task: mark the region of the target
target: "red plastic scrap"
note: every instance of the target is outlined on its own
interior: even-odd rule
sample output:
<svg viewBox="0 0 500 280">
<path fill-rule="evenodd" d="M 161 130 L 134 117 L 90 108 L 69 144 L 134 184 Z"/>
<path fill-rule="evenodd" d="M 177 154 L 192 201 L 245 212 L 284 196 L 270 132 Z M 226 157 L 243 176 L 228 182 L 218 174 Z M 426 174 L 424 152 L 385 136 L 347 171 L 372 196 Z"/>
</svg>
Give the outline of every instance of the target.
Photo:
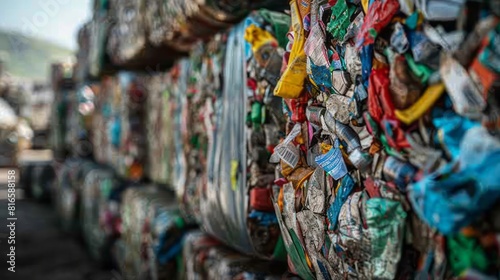
<svg viewBox="0 0 500 280">
<path fill-rule="evenodd" d="M 374 78 L 377 83 L 379 83 L 379 92 L 378 92 L 381 103 L 384 113 L 385 117 L 390 120 L 396 120 L 395 113 L 395 108 L 390 90 L 389 68 L 384 68 L 375 71 L 376 78 Z"/>
<path fill-rule="evenodd" d="M 271 198 L 271 193 L 269 189 L 267 188 L 255 187 L 257 188 L 253 188 L 250 192 L 250 206 L 254 209 L 258 211 L 269 212 L 274 212 L 274 207 Z"/>
<path fill-rule="evenodd" d="M 371 199 L 372 198 L 376 198 L 381 197 L 381 196 L 378 185 L 375 183 L 371 177 L 367 177 L 364 183 L 365 188 Z"/>
<path fill-rule="evenodd" d="M 303 92 L 299 98 L 295 99 L 285 99 L 285 102 L 292 113 L 291 120 L 295 123 L 302 123 L 306 121 L 306 115 L 305 110 L 306 112 L 307 103 L 309 99 L 308 95 L 304 92 Z"/>
<path fill-rule="evenodd" d="M 398 0 L 375 0 L 370 6 L 366 15 L 360 32 L 358 35 L 358 47 L 368 45 L 374 43 L 375 39 L 382 29 L 388 25 L 391 21 L 394 16 L 398 13 L 400 6 Z"/>
<path fill-rule="evenodd" d="M 386 136 L 387 141 L 389 145 L 390 146 L 398 151 L 402 149 L 411 148 L 411 146 L 408 142 L 406 138 L 406 132 L 401 128 L 400 123 L 399 121 L 395 120 L 391 120 L 385 119 L 385 123 L 382 127 Z M 390 127 L 386 126 L 390 124 Z"/>
<path fill-rule="evenodd" d="M 368 94 L 368 110 L 370 115 L 376 123 L 380 125 L 387 136 L 388 144 L 392 147 L 398 150 L 410 147 L 410 146 L 405 137 L 405 131 L 401 128 L 400 123 L 395 116 L 395 108 L 389 88 L 390 84 L 389 73 L 389 68 L 385 67 L 383 68 L 373 69 L 370 76 Z M 390 125 L 390 129 L 385 125 Z"/>
<path fill-rule="evenodd" d="M 372 118 L 379 124 L 382 120 L 384 116 L 384 112 L 380 97 L 385 89 L 385 91 L 389 92 L 389 82 L 388 73 L 389 73 L 387 68 L 380 69 L 373 69 L 370 76 L 369 80 L 368 97 L 368 110 Z"/>
</svg>

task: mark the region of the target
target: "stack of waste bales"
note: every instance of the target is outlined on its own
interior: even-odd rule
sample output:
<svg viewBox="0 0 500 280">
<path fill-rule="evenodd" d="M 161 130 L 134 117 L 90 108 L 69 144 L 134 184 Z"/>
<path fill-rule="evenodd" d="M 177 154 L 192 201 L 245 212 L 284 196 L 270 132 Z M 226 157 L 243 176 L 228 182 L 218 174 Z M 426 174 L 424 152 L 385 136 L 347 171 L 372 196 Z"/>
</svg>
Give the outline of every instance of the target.
<svg viewBox="0 0 500 280">
<path fill-rule="evenodd" d="M 290 29 L 290 16 L 267 10 L 252 11 L 259 7 L 286 8 L 286 1 L 252 1 L 104 0 L 94 2 L 94 17 L 80 32 L 80 70 L 89 77 L 102 79 L 98 86 L 92 87 L 92 112 L 82 117 L 82 106 L 67 120 L 71 127 L 67 143 L 89 143 L 97 163 L 81 159 L 71 167 L 64 167 L 56 193 L 58 209 L 66 224 L 75 225 L 78 214 L 85 241 L 93 258 L 101 262 L 108 262 L 110 250 L 124 279 L 174 279 L 185 272 L 188 279 L 279 279 L 286 269 L 286 249 L 280 233 L 280 215 L 276 215 L 273 202 L 280 199 L 279 190 L 284 180 L 275 180 L 280 171 L 279 156 L 292 156 L 279 146 L 292 126 L 287 126 L 287 104 L 281 97 L 273 95 L 287 54 L 287 34 Z M 185 238 L 185 233 L 199 226 L 206 232 Z M 106 63 L 113 64 L 118 73 L 104 73 Z M 185 269 L 183 249 L 185 254 L 196 256 Z M 207 248 L 200 244 L 211 238 L 214 246 Z M 83 120 L 92 126 L 76 126 Z M 302 104 L 294 104 L 293 110 L 300 110 Z M 77 150 L 75 156 L 84 156 Z"/>
<path fill-rule="evenodd" d="M 112 142 L 118 155 L 114 165 L 120 175 L 136 181 L 147 179 L 169 186 L 176 194 L 152 186 L 128 189 L 120 209 L 123 220 L 122 239 L 115 247 L 125 276 L 159 279 L 182 272 L 189 279 L 223 279 L 255 276 L 270 268 L 255 259 L 288 261 L 289 272 L 304 279 L 494 279 L 500 271 L 497 215 L 500 186 L 494 175 L 500 171 L 500 78 L 500 13 L 498 1 L 308 0 L 289 0 L 289 14 L 251 9 L 277 3 L 266 1 L 201 1 L 113 0 L 108 11 L 116 17 L 106 49 L 115 64 L 133 66 L 158 64 L 158 68 L 141 68 L 149 74 L 120 73 L 115 80 L 118 110 L 105 114 L 105 105 L 99 105 L 99 119 L 107 123 L 96 138 L 103 143 L 103 156 Z M 194 221 L 206 232 L 190 234 L 183 244 L 183 235 Z M 179 269 L 181 248 L 184 247 L 184 269 Z M 101 104 L 110 103 L 115 93 L 103 98 Z M 173 61 L 190 51 L 189 58 Z M 277 275 L 285 270 L 275 266 Z M 158 73 L 172 65 L 168 72 Z"/>
</svg>

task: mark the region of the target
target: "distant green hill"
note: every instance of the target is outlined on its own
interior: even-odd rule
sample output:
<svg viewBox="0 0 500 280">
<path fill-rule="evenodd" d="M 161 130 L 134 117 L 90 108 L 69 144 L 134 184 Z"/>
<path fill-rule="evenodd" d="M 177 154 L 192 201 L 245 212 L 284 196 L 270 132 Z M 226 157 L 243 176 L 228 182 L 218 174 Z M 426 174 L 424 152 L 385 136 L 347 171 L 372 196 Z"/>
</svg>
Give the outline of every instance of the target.
<svg viewBox="0 0 500 280">
<path fill-rule="evenodd" d="M 50 71 L 50 64 L 54 62 L 61 62 L 66 61 L 73 56 L 73 51 L 44 40 L 36 38 L 30 38 L 15 32 L 0 30 L 0 59 L 5 62 L 6 71 L 13 76 L 45 81 L 49 79 Z"/>
</svg>

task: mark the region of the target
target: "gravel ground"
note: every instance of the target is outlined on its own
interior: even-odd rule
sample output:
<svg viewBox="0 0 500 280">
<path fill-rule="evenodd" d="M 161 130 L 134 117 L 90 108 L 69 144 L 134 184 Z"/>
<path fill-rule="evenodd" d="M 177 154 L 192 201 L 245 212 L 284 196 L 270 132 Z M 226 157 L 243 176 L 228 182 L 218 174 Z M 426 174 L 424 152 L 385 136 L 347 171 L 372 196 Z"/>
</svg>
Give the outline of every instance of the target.
<svg viewBox="0 0 500 280">
<path fill-rule="evenodd" d="M 50 205 L 38 203 L 32 200 L 22 199 L 22 190 L 19 190 L 16 203 L 16 242 L 15 247 L 16 262 L 15 273 L 8 272 L 7 255 L 10 246 L 7 242 L 8 232 L 7 223 L 8 209 L 6 197 L 7 191 L 5 183 L 0 182 L 0 279 L 4 280 L 29 280 L 122 280 L 116 271 L 103 270 L 90 260 L 81 241 L 77 238 L 62 233 L 58 228 L 55 212 Z"/>
</svg>

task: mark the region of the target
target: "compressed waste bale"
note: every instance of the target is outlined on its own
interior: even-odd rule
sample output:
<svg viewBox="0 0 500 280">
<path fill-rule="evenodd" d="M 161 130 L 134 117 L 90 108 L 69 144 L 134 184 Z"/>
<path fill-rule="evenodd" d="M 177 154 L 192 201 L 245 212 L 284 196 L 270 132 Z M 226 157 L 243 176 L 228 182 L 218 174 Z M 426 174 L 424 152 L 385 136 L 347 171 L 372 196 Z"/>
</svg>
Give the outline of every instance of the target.
<svg viewBox="0 0 500 280">
<path fill-rule="evenodd" d="M 143 20 L 142 13 L 144 6 L 144 1 L 140 0 L 113 0 L 111 2 L 110 13 L 113 19 L 114 24 L 110 33 L 108 45 L 108 53 L 112 55 L 112 58 L 115 63 L 119 64 L 131 59 L 146 45 L 146 39 L 145 26 Z"/>
<path fill-rule="evenodd" d="M 179 50 L 189 50 L 195 42 L 196 38 L 185 38 L 183 42 L 179 39 L 183 32 L 181 24 L 186 24 L 188 17 L 194 13 L 199 9 L 197 1 L 179 1 L 171 0 L 167 1 L 155 0 L 146 0 L 145 20 L 146 20 L 149 33 L 149 40 L 154 46 L 169 45 Z"/>
<path fill-rule="evenodd" d="M 290 270 L 304 279 L 450 279 L 454 277 L 466 279 L 490 279 L 498 275 L 498 246 L 488 242 L 481 236 L 493 236 L 497 231 L 489 219 L 491 209 L 500 196 L 500 186 L 493 176 L 499 168 L 498 108 L 498 54 L 493 46 L 499 31 L 498 9 L 489 4 L 470 1 L 334 1 L 290 1 L 292 26 L 282 71 L 273 95 L 283 98 L 287 120 L 287 136 L 274 150 L 272 159 L 280 162 L 274 206 L 289 256 Z M 458 256 L 465 250 L 475 257 L 467 259 Z"/>
<path fill-rule="evenodd" d="M 118 152 L 121 146 L 121 116 L 122 111 L 121 104 L 122 100 L 119 82 L 117 78 L 112 76 L 107 76 L 102 78 L 99 89 L 95 97 L 94 104 L 94 109 L 91 128 L 92 132 L 92 136 L 91 140 L 93 145 L 94 151 L 93 155 L 96 161 L 102 164 L 109 164 L 115 167 L 118 167 Z"/>
<path fill-rule="evenodd" d="M 228 2 L 226 1 L 196 1 L 190 0 L 186 1 L 176 0 L 146 0 L 145 17 L 149 32 L 148 38 L 153 45 L 168 45 L 176 49 L 186 51 L 191 49 L 196 46 L 196 42 L 209 39 L 217 33 L 225 30 L 233 26 L 239 22 L 253 10 L 263 7 L 270 7 L 278 9 L 285 7 L 286 1 L 255 1 L 241 0 Z"/>
<path fill-rule="evenodd" d="M 172 103 L 172 99 L 169 86 L 172 82 L 171 76 L 166 73 L 156 73 L 147 79 L 146 84 L 146 91 L 148 92 L 147 105 L 146 128 L 148 152 L 147 160 L 146 177 L 158 184 L 168 185 L 171 181 L 172 171 L 171 160 L 174 146 L 173 137 Z"/>
<path fill-rule="evenodd" d="M 106 45 L 108 41 L 111 25 L 111 21 L 108 14 L 107 13 L 103 14 L 95 14 L 93 19 L 90 23 L 90 27 L 89 25 L 91 35 L 90 48 L 88 55 L 89 62 L 88 69 L 88 73 L 89 77 L 100 77 L 104 73 L 108 71 L 113 71 L 114 67 L 110 63 L 110 59 L 106 52 Z"/>
<path fill-rule="evenodd" d="M 169 90 L 172 94 L 172 136 L 173 140 L 171 164 L 173 171 L 170 184 L 175 191 L 179 202 L 179 206 L 184 217 L 192 221 L 198 219 L 196 215 L 199 211 L 199 200 L 200 194 L 198 190 L 192 189 L 193 185 L 188 183 L 189 179 L 198 180 L 202 177 L 192 178 L 188 178 L 189 170 L 187 150 L 189 143 L 187 136 L 189 129 L 188 117 L 190 111 L 188 105 L 187 91 L 188 77 L 191 65 L 189 60 L 185 59 L 176 64 L 169 73 L 172 83 Z"/>
<path fill-rule="evenodd" d="M 108 124 L 108 128 L 111 139 L 108 139 L 114 147 L 113 149 L 117 151 L 116 158 L 112 163 L 113 167 L 117 170 L 118 174 L 123 177 L 135 181 L 139 181 L 144 178 L 144 171 L 146 163 L 147 151 L 146 128 L 145 124 L 146 118 L 147 92 L 144 83 L 143 77 L 134 73 L 128 72 L 122 72 L 118 75 L 119 85 L 117 95 L 115 100 L 113 100 L 113 108 L 111 113 L 113 116 Z"/>
<path fill-rule="evenodd" d="M 34 165 L 30 164 L 20 164 L 19 169 L 20 178 L 19 179 L 19 186 L 23 188 L 25 190 L 23 194 L 27 197 L 29 197 L 33 194 L 31 193 L 32 180 L 31 182 L 32 176 L 31 176 Z M 53 189 L 52 189 L 50 194 L 51 195 L 52 195 Z"/>
<path fill-rule="evenodd" d="M 202 279 L 207 278 L 206 272 L 204 269 L 204 262 L 206 258 L 207 251 L 214 247 L 223 246 L 221 242 L 207 234 L 200 231 L 192 231 L 187 234 L 184 241 L 183 252 L 182 250 L 183 264 L 184 270 L 181 275 L 181 279 Z"/>
<path fill-rule="evenodd" d="M 77 225 L 76 218 L 77 193 L 72 183 L 74 177 L 76 173 L 76 168 L 79 162 L 74 160 L 66 160 L 58 173 L 58 183 L 53 193 L 53 199 L 57 214 L 58 214 L 60 225 L 64 231 L 73 231 Z"/>
<path fill-rule="evenodd" d="M 55 186 L 52 190 L 51 195 L 51 199 L 54 203 L 53 204 L 53 206 L 58 214 L 59 208 L 59 203 L 57 199 L 59 193 L 62 186 L 67 185 L 69 184 L 70 172 L 69 163 L 73 161 L 74 161 L 74 159 L 68 158 L 67 160 L 61 163 L 56 162 L 57 166 L 56 171 L 56 182 Z"/>
<path fill-rule="evenodd" d="M 92 258 L 103 265 L 107 265 L 111 263 L 111 247 L 115 240 L 119 237 L 120 223 L 119 209 L 120 205 L 120 195 L 123 191 L 125 187 L 124 182 L 117 178 L 112 169 L 103 167 L 103 168 L 93 170 L 86 175 L 81 193 L 80 224 L 81 222 L 82 235 Z"/>
<path fill-rule="evenodd" d="M 65 130 L 61 133 L 64 136 L 62 145 L 66 147 L 67 155 L 68 156 L 78 157 L 84 159 L 92 159 L 92 146 L 89 140 L 89 133 L 86 126 L 86 117 L 83 113 L 84 111 L 81 103 L 82 99 L 82 94 L 87 87 L 87 85 L 76 87 L 74 81 L 70 81 L 70 89 L 63 93 L 64 105 L 61 111 L 56 114 L 56 126 L 64 125 L 55 129 Z M 74 80 L 74 69 L 71 67 L 65 75 L 72 77 L 67 79 Z M 65 120 L 61 120 L 62 117 Z"/>
<path fill-rule="evenodd" d="M 193 231 L 186 235 L 183 250 L 184 273 L 182 279 L 202 280 L 203 279 L 282 279 L 282 275 L 286 272 L 286 264 L 260 260 L 240 254 L 228 248 L 212 237 L 200 231 Z"/>
<path fill-rule="evenodd" d="M 57 179 L 57 183 L 53 193 L 53 199 L 57 214 L 58 214 L 60 223 L 63 230 L 69 232 L 75 232 L 78 230 L 79 222 L 80 192 L 83 179 L 87 173 L 99 167 L 93 162 L 75 158 L 71 158 L 66 160 L 58 172 Z"/>
<path fill-rule="evenodd" d="M 88 22 L 79 30 L 78 39 L 79 49 L 77 55 L 77 61 L 75 77 L 80 81 L 81 81 L 91 78 L 96 78 L 105 72 L 113 69 L 109 62 L 109 58 L 106 54 L 107 35 L 109 34 L 110 25 L 110 21 L 106 14 L 95 14 L 93 19 Z"/>
<path fill-rule="evenodd" d="M 76 94 L 73 88 L 69 89 L 65 88 L 60 88 L 55 92 L 54 109 L 52 115 L 52 123 L 51 127 L 52 131 L 52 140 L 51 140 L 55 158 L 62 161 L 71 154 L 72 147 L 70 144 L 68 139 L 72 132 L 71 126 L 74 124 L 71 121 L 73 116 L 77 110 L 75 107 L 76 102 L 75 102 L 74 98 Z M 63 70 L 59 69 L 57 70 L 62 72 Z"/>
<path fill-rule="evenodd" d="M 101 82 L 93 103 L 94 107 L 91 129 L 92 131 L 91 141 L 94 147 L 93 154 L 94 159 L 98 162 L 106 162 L 107 159 L 106 156 L 107 155 L 106 150 L 109 149 L 107 140 L 108 138 L 107 123 L 109 118 L 105 112 L 106 102 L 108 98 L 108 93 L 106 89 L 106 83 L 103 79 Z"/>
<path fill-rule="evenodd" d="M 126 256 L 128 256 L 131 254 L 130 249 L 126 245 L 124 240 L 120 237 L 113 245 L 111 251 L 114 266 L 119 270 L 120 276 L 124 279 L 139 279 L 137 275 L 133 272 L 133 264 L 131 258 Z"/>
<path fill-rule="evenodd" d="M 151 66 L 165 69 L 171 66 L 176 58 L 185 54 L 168 46 L 154 46 L 150 44 L 147 37 L 148 31 L 146 23 L 145 0 L 111 0 L 109 15 L 112 23 L 109 32 L 109 36 L 106 49 L 112 63 L 122 69 L 131 70 L 145 71 L 146 68 Z"/>
<path fill-rule="evenodd" d="M 288 29 L 289 20 L 282 14 L 270 14 L 267 10 L 253 14 L 245 23 L 238 26 L 229 33 L 222 73 L 222 90 L 210 106 L 214 108 L 213 117 L 207 119 L 208 146 L 207 167 L 207 185 L 202 189 L 200 208 L 202 224 L 205 230 L 231 247 L 244 253 L 265 258 L 284 259 L 284 253 L 277 220 L 272 207 L 270 191 L 274 181 L 276 164 L 268 164 L 273 146 L 277 144 L 284 133 L 284 120 L 281 100 L 272 96 L 273 80 L 279 73 L 283 50 L 275 36 L 276 32 Z M 282 19 L 273 26 L 267 19 L 278 18 Z"/>
<path fill-rule="evenodd" d="M 65 144 L 64 140 L 66 136 L 68 123 L 67 122 L 67 118 L 69 114 L 70 107 L 70 95 L 74 94 L 74 92 L 64 87 L 64 68 L 62 64 L 52 64 L 52 76 L 51 82 L 54 94 L 53 109 L 51 119 L 51 145 L 55 159 L 62 162 L 67 155 L 69 149 Z"/>
<path fill-rule="evenodd" d="M 181 215 L 173 193 L 154 186 L 139 186 L 141 187 L 130 188 L 125 191 L 121 208 L 122 226 L 121 237 L 123 241 L 123 248 L 119 248 L 125 255 L 121 262 L 124 268 L 123 275 L 132 276 L 126 279 L 173 279 L 178 272 L 178 260 L 182 247 L 182 242 L 185 231 L 191 228 L 184 220 Z"/>
<path fill-rule="evenodd" d="M 87 146 L 80 150 L 80 155 L 93 158 L 93 145 L 91 145 L 92 135 L 93 122 L 95 107 L 95 98 L 98 93 L 100 86 L 96 83 L 88 82 L 90 83 L 83 83 L 77 92 L 78 108 L 80 115 L 80 124 L 82 128 L 86 133 L 85 137 L 81 137 L 80 141 L 86 141 Z"/>
<path fill-rule="evenodd" d="M 56 182 L 56 173 L 53 167 L 50 162 L 42 162 L 38 163 L 36 162 L 30 171 L 31 174 L 26 174 L 26 176 L 32 176 L 30 185 L 31 193 L 36 200 L 43 201 L 48 201 L 51 196 L 52 190 L 55 186 Z"/>
<path fill-rule="evenodd" d="M 177 84 L 173 90 L 173 106 L 172 117 L 174 121 L 173 127 L 174 145 L 175 156 L 173 158 L 173 165 L 177 170 L 172 183 L 175 187 L 182 211 L 187 219 L 194 220 L 200 223 L 200 198 L 207 180 L 208 132 L 213 129 L 209 124 L 213 115 L 213 100 L 220 95 L 222 88 L 220 78 L 222 65 L 224 56 L 225 36 L 219 35 L 207 44 L 200 44 L 193 51 L 189 60 L 185 60 L 178 64 L 172 74 Z"/>
<path fill-rule="evenodd" d="M 86 22 L 78 31 L 77 37 L 78 47 L 78 51 L 76 55 L 77 59 L 75 76 L 80 80 L 84 80 L 89 72 L 90 64 L 89 59 L 90 61 L 89 55 L 91 47 L 91 22 Z"/>
</svg>

